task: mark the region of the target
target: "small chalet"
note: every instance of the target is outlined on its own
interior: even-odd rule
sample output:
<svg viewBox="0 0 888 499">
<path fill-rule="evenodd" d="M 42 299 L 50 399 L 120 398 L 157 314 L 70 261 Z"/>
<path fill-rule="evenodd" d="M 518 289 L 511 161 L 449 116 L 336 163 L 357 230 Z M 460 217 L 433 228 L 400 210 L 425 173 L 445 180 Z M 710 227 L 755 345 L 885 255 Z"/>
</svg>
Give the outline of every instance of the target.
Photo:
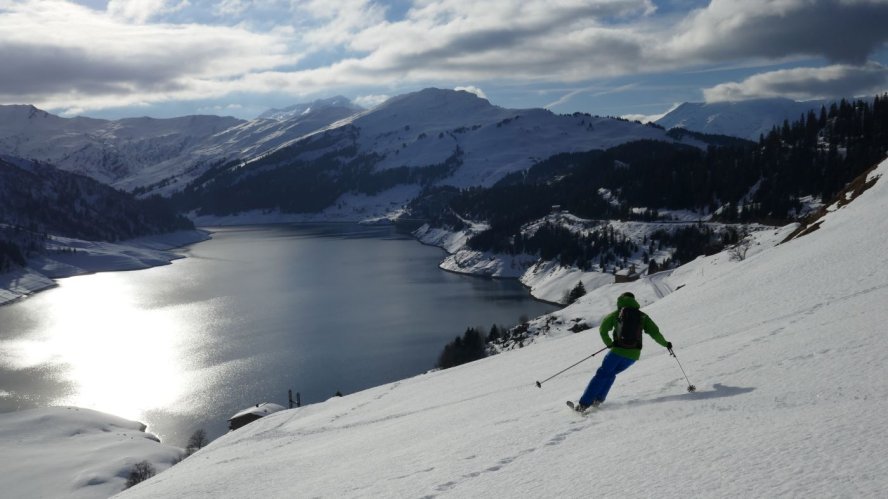
<svg viewBox="0 0 888 499">
<path fill-rule="evenodd" d="M 228 419 L 229 425 L 229 430 L 235 430 L 249 423 L 268 415 L 285 409 L 283 406 L 272 403 L 261 403 L 243 410 L 237 413 Z"/>
<path fill-rule="evenodd" d="M 615 283 L 621 283 L 632 282 L 638 280 L 641 276 L 637 271 L 635 265 L 633 264 L 627 269 L 622 269 L 618 271 L 614 274 L 615 279 Z"/>
</svg>

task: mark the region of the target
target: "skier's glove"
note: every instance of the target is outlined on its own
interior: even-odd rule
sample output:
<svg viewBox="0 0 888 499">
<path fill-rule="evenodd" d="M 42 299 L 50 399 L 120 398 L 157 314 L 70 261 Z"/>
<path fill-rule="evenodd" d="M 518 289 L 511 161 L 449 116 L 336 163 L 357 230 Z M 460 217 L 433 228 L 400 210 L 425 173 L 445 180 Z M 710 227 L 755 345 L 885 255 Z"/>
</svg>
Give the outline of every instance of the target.
<svg viewBox="0 0 888 499">
<path fill-rule="evenodd" d="M 671 342 L 667 342 L 666 347 L 668 350 L 672 350 L 673 346 Z"/>
</svg>

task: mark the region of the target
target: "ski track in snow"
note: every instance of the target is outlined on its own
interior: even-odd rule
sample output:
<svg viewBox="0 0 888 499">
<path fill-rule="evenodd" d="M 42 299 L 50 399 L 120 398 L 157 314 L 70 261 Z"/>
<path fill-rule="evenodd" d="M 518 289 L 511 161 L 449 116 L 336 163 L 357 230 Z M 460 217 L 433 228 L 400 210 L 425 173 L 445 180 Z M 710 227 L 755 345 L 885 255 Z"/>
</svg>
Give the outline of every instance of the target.
<svg viewBox="0 0 888 499">
<path fill-rule="evenodd" d="M 672 271 L 664 271 L 647 277 L 647 281 L 653 288 L 658 299 L 663 298 L 675 290 L 668 284 L 667 278 L 671 276 Z"/>
</svg>

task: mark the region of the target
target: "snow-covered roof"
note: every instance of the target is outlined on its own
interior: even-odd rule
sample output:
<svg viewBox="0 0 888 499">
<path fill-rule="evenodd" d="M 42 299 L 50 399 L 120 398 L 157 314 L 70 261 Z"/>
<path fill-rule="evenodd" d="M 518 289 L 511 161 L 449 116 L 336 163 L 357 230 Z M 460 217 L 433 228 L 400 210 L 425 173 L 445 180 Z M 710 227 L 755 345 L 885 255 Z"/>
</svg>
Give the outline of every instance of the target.
<svg viewBox="0 0 888 499">
<path fill-rule="evenodd" d="M 247 415 L 253 415 L 261 417 L 286 409 L 282 406 L 274 403 L 269 403 L 265 402 L 245 409 L 237 413 L 229 418 L 229 421 L 234 420 Z"/>
</svg>

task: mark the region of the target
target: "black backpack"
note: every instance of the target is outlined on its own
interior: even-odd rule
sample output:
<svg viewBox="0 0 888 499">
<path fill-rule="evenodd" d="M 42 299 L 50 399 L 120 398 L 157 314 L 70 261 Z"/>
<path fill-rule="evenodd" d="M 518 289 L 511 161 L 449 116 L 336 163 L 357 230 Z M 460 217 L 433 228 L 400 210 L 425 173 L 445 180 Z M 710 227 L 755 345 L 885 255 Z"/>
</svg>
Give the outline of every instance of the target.
<svg viewBox="0 0 888 499">
<path fill-rule="evenodd" d="M 627 307 L 620 309 L 616 328 L 614 334 L 614 346 L 619 348 L 638 349 L 642 349 L 642 323 L 644 315 L 639 309 Z"/>
</svg>

